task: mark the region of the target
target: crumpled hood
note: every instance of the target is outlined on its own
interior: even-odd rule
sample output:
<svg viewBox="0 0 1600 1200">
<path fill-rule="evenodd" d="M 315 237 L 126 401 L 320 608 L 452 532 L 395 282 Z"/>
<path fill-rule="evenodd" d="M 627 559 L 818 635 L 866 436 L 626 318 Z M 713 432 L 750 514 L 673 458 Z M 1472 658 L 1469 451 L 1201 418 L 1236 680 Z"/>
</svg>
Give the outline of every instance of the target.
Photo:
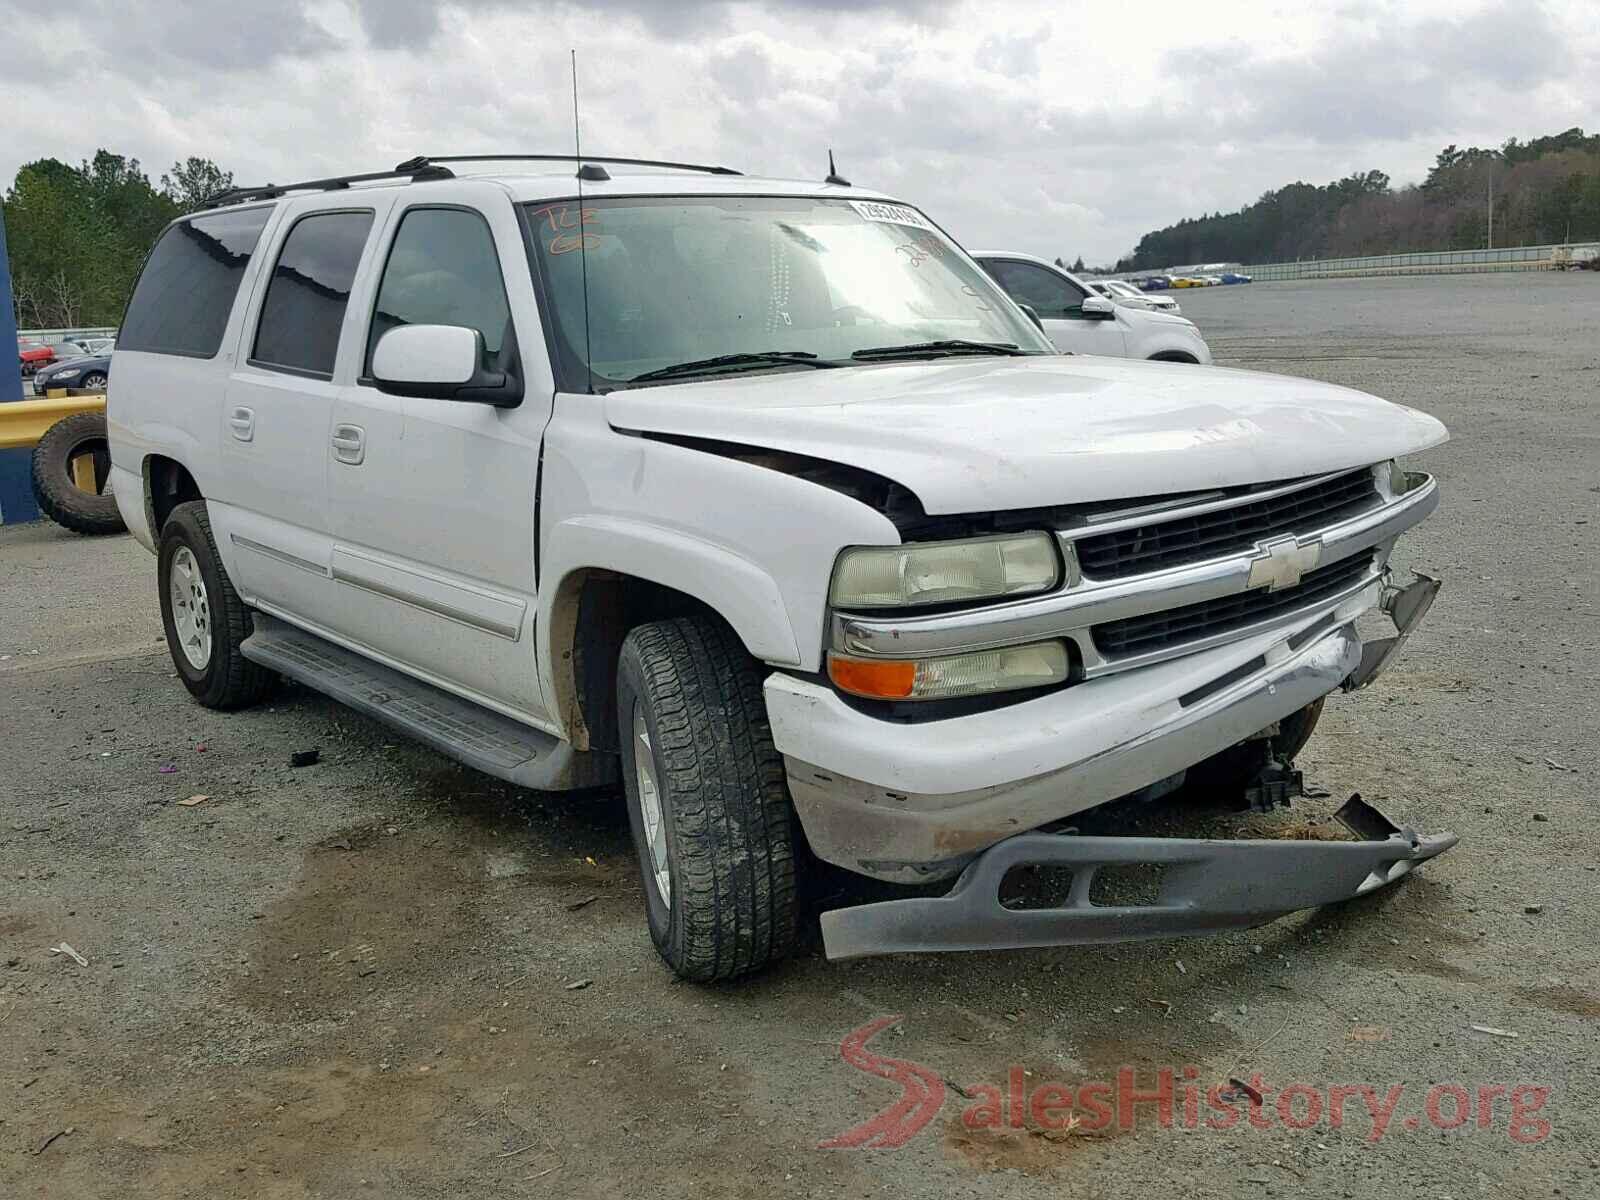
<svg viewBox="0 0 1600 1200">
<path fill-rule="evenodd" d="M 1424 413 L 1343 387 L 1271 374 L 1194 365 L 1068 356 L 954 360 L 787 372 L 615 391 L 602 398 L 608 422 L 616 429 L 679 435 L 788 451 L 869 470 L 910 488 L 930 514 L 975 512 L 1112 500 L 1273 481 L 1364 465 L 1419 451 L 1448 440 L 1444 425 Z"/>
</svg>

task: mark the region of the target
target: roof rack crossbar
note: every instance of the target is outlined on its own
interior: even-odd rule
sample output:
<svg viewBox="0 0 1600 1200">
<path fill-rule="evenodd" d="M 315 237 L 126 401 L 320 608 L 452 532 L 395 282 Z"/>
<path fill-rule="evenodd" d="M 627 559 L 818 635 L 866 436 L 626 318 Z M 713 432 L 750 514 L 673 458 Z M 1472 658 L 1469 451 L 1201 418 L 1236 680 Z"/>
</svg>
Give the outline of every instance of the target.
<svg viewBox="0 0 1600 1200">
<path fill-rule="evenodd" d="M 276 199 L 292 191 L 338 190 L 348 188 L 350 184 L 400 178 L 423 180 L 454 178 L 452 171 L 423 159 L 413 159 L 400 164 L 394 170 L 346 175 L 279 185 L 248 186 L 231 188 L 210 196 L 201 207 L 209 209 L 250 200 Z"/>
<path fill-rule="evenodd" d="M 428 163 L 463 163 L 509 161 L 571 162 L 593 162 L 678 169 L 720 175 L 743 175 L 740 171 L 725 166 L 589 154 L 580 155 L 572 154 L 501 154 L 434 156 L 424 156 L 410 161 Z"/>
</svg>

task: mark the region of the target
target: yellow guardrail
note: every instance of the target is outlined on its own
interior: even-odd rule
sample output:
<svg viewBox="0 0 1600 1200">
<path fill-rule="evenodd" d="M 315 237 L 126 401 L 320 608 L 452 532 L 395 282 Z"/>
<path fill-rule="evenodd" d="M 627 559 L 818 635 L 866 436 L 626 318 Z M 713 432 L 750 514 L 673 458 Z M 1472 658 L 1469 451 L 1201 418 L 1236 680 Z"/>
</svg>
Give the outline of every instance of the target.
<svg viewBox="0 0 1600 1200">
<path fill-rule="evenodd" d="M 63 394 L 42 399 L 0 403 L 0 449 L 32 448 L 52 425 L 65 417 L 88 411 L 105 411 L 106 399 L 104 394 L 69 396 Z M 74 480 L 78 487 L 91 493 L 95 491 L 93 460 L 85 454 L 72 462 Z"/>
<path fill-rule="evenodd" d="M 87 411 L 105 411 L 106 399 L 104 394 L 80 395 L 0 403 L 0 449 L 28 448 L 33 446 L 53 424 L 65 417 Z"/>
</svg>

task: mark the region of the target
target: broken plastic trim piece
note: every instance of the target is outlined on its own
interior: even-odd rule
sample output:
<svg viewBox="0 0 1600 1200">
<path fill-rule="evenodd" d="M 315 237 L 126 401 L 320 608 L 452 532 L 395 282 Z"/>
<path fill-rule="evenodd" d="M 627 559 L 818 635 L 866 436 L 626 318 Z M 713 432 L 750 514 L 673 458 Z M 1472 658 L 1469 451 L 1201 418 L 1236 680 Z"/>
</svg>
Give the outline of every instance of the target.
<svg viewBox="0 0 1600 1200">
<path fill-rule="evenodd" d="M 825 949 L 830 960 L 894 953 L 1031 948 L 1112 943 L 1209 934 L 1260 925 L 1294 911 L 1353 898 L 1393 883 L 1458 842 L 1454 833 L 1425 836 L 1399 826 L 1355 795 L 1336 814 L 1362 841 L 1215 840 L 1025 834 L 998 843 L 972 861 L 947 895 L 894 900 L 829 911 L 820 917 Z M 1008 871 L 1023 864 L 1068 867 L 1073 875 L 1068 895 L 1058 907 L 1010 910 L 999 903 L 999 888 Z M 1096 871 L 1107 866 L 1157 863 L 1164 867 L 1160 889 L 1152 904 L 1099 906 L 1089 898 Z"/>
<path fill-rule="evenodd" d="M 1340 686 L 1346 691 L 1353 691 L 1369 685 L 1382 673 L 1405 643 L 1411 631 L 1427 613 L 1441 586 L 1440 580 L 1417 572 L 1415 580 L 1404 588 L 1385 587 L 1380 608 L 1392 618 L 1397 631 L 1396 636 L 1365 641 L 1361 662 Z"/>
</svg>

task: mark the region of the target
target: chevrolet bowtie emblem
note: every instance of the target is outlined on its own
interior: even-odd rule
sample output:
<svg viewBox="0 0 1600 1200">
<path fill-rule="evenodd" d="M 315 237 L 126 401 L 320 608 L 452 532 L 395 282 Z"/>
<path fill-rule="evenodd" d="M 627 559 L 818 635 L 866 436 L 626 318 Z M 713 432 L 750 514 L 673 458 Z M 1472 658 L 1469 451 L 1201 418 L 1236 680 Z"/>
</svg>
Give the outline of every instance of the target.
<svg viewBox="0 0 1600 1200">
<path fill-rule="evenodd" d="M 1320 559 L 1322 546 L 1319 539 L 1302 545 L 1293 535 L 1257 543 L 1257 555 L 1251 560 L 1247 586 L 1252 589 L 1264 587 L 1274 591 L 1295 586 L 1300 582 L 1304 574 L 1316 567 Z"/>
</svg>

